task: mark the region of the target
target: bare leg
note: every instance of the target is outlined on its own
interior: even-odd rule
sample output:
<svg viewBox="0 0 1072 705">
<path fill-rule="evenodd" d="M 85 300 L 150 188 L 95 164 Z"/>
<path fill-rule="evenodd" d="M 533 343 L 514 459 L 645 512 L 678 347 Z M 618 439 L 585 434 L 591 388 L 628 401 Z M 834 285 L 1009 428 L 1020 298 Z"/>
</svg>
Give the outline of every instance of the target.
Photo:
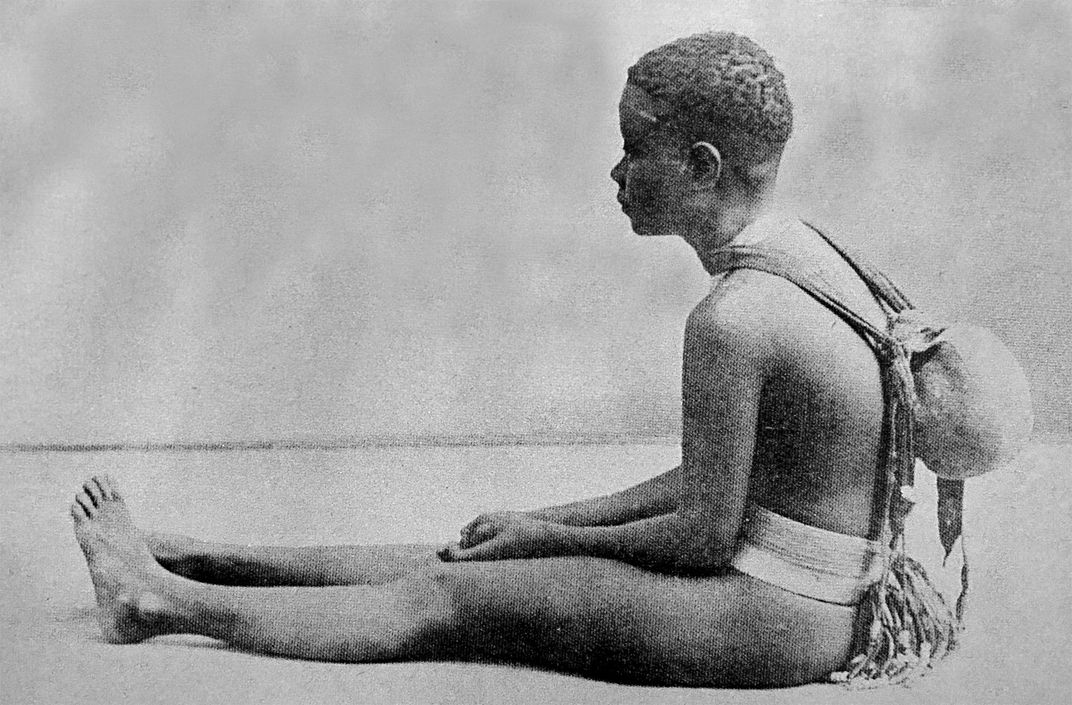
<svg viewBox="0 0 1072 705">
<path fill-rule="evenodd" d="M 158 562 L 169 571 L 196 581 L 221 585 L 244 586 L 309 586 L 374 585 L 388 583 L 436 560 L 436 546 L 412 544 L 400 545 L 343 545 L 298 547 L 241 545 L 208 542 L 181 535 L 145 532 L 143 539 Z"/>
<path fill-rule="evenodd" d="M 191 581 L 168 572 L 159 565 L 137 532 L 119 492 L 106 476 L 88 480 L 71 508 L 77 539 L 84 553 L 96 593 L 102 630 L 107 641 L 129 643 L 167 633 L 194 633 L 213 637 L 249 650 L 323 660 L 369 661 L 426 656 L 433 641 L 418 638 L 432 628 L 437 607 L 427 600 L 414 599 L 415 592 L 402 581 L 379 587 L 265 588 L 254 589 L 216 586 Z"/>
<path fill-rule="evenodd" d="M 166 633 L 194 633 L 214 637 L 244 649 L 311 659 L 353 661 L 420 659 L 480 659 L 534 664 L 614 680 L 675 685 L 787 685 L 817 679 L 841 666 L 849 650 L 855 611 L 806 599 L 738 574 L 687 579 L 651 573 L 618 562 L 584 557 L 457 564 L 430 564 L 386 585 L 312 588 L 234 588 L 196 583 L 167 572 L 156 562 L 134 528 L 127 509 L 107 479 L 93 479 L 72 507 L 76 535 L 87 560 L 97 595 L 105 637 L 115 642 L 131 642 Z"/>
</svg>

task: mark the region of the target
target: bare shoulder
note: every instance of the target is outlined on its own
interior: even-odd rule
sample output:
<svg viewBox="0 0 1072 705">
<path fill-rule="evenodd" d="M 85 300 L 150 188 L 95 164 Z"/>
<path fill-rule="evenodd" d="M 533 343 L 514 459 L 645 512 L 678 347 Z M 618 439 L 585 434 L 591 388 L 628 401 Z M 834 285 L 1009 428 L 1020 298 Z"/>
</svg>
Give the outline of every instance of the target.
<svg viewBox="0 0 1072 705">
<path fill-rule="evenodd" d="M 811 314 L 807 295 L 797 289 L 795 285 L 779 277 L 761 271 L 741 269 L 728 273 L 690 313 L 686 327 L 686 340 L 722 349 L 731 349 L 737 354 L 766 358 L 776 356 L 794 336 L 801 316 Z"/>
</svg>

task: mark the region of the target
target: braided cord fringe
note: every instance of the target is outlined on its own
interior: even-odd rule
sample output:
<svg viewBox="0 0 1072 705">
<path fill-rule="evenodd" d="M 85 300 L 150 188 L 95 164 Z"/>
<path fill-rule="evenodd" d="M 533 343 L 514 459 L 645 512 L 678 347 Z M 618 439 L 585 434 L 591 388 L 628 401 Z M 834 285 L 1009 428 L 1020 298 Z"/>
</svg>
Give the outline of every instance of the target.
<svg viewBox="0 0 1072 705">
<path fill-rule="evenodd" d="M 963 601 L 967 591 L 967 570 L 966 555 L 962 575 L 962 593 L 955 614 L 927 576 L 923 566 L 906 554 L 904 532 L 905 520 L 912 507 L 909 491 L 913 485 L 915 456 L 913 449 L 914 387 L 906 353 L 899 345 L 883 351 L 883 370 L 887 398 L 884 517 L 884 530 L 889 536 L 889 552 L 881 580 L 869 588 L 861 604 L 867 610 L 871 620 L 866 645 L 848 663 L 845 670 L 832 673 L 829 678 L 856 690 L 907 682 L 922 675 L 955 649 L 962 626 Z"/>
</svg>

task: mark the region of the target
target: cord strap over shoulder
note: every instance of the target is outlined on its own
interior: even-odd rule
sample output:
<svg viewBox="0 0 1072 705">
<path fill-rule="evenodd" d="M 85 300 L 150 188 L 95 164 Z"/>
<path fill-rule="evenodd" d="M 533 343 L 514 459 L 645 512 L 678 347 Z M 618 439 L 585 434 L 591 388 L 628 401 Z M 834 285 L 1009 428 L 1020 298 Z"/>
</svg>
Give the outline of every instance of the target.
<svg viewBox="0 0 1072 705">
<path fill-rule="evenodd" d="M 910 491 L 915 481 L 915 431 L 916 393 L 909 348 L 892 333 L 901 313 L 912 308 L 907 298 L 885 275 L 853 258 L 821 232 L 813 228 L 855 270 L 887 313 L 887 330 L 881 330 L 841 301 L 819 272 L 788 253 L 774 248 L 737 245 L 725 247 L 704 259 L 710 274 L 742 268 L 763 271 L 790 281 L 839 317 L 870 345 L 881 367 L 885 402 L 884 417 L 883 496 L 872 523 L 873 532 L 888 537 L 889 552 L 881 580 L 871 588 L 864 602 L 871 612 L 872 624 L 866 647 L 842 671 L 831 675 L 831 679 L 859 686 L 898 681 L 923 673 L 931 664 L 956 647 L 967 590 L 967 559 L 962 567 L 962 588 L 955 615 L 930 581 L 921 565 L 907 556 L 904 539 L 905 521 L 914 503 Z M 961 531 L 963 481 L 938 479 L 939 503 L 939 534 L 947 556 Z"/>
</svg>

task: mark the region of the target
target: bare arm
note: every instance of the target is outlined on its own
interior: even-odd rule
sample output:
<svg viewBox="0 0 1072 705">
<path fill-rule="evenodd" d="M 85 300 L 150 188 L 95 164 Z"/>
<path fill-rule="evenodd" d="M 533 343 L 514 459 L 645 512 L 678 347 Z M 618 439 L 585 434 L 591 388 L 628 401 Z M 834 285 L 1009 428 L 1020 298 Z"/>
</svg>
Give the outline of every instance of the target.
<svg viewBox="0 0 1072 705">
<path fill-rule="evenodd" d="M 503 532 L 507 526 L 534 521 L 575 526 L 602 526 L 622 524 L 672 512 L 677 504 L 681 474 L 680 465 L 660 475 L 613 494 L 571 503 L 522 512 L 510 511 L 499 511 L 480 514 L 461 530 L 460 548 L 469 548 Z"/>
<path fill-rule="evenodd" d="M 671 512 L 676 506 L 681 470 L 679 466 L 624 490 L 605 496 L 525 512 L 530 518 L 561 524 L 577 526 L 601 526 L 621 524 Z"/>
<path fill-rule="evenodd" d="M 712 303 L 705 301 L 690 317 L 686 332 L 683 372 L 683 461 L 677 473 L 678 494 L 671 511 L 623 524 L 608 526 L 573 526 L 537 521 L 516 525 L 496 535 L 481 537 L 482 543 L 450 554 L 447 559 L 481 559 L 559 555 L 583 555 L 606 557 L 660 570 L 707 570 L 725 564 L 732 555 L 743 519 L 748 491 L 760 399 L 764 376 L 766 340 L 747 314 L 747 308 L 738 307 L 739 315 L 716 312 Z"/>
<path fill-rule="evenodd" d="M 709 569 L 725 564 L 733 555 L 746 506 L 763 376 L 760 341 L 752 322 L 734 320 L 702 305 L 690 317 L 686 333 L 683 373 L 683 439 L 680 499 L 674 513 L 614 527 L 577 529 L 570 527 L 555 529 L 556 540 L 564 542 L 569 553 L 606 557 L 656 569 L 683 570 Z"/>
</svg>

